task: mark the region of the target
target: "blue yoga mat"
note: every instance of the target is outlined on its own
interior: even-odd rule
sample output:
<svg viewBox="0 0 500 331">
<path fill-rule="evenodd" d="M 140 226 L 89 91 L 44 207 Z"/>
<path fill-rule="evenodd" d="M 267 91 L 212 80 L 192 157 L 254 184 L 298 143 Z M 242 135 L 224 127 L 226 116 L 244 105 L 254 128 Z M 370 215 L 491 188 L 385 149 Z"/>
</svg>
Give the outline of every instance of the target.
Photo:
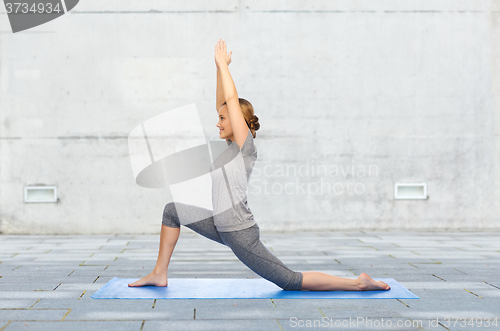
<svg viewBox="0 0 500 331">
<path fill-rule="evenodd" d="M 129 278 L 125 279 L 114 277 L 90 297 L 94 299 L 230 299 L 304 299 L 420 299 L 418 297 L 392 278 L 374 278 L 374 280 L 380 280 L 388 284 L 392 288 L 388 290 L 368 291 L 285 291 L 273 283 L 261 278 L 257 279 L 233 279 L 177 278 L 169 278 L 167 287 L 146 286 L 140 287 L 131 287 L 127 285 L 139 279 Z"/>
</svg>

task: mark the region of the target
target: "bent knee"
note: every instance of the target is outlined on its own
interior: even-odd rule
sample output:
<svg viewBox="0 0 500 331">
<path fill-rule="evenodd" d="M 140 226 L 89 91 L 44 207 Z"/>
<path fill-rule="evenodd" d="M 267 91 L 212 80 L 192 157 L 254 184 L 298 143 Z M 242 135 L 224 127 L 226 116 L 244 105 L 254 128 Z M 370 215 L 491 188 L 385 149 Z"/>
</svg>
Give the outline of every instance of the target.
<svg viewBox="0 0 500 331">
<path fill-rule="evenodd" d="M 175 207 L 175 203 L 174 202 L 170 202 L 165 205 L 164 209 L 163 214 L 162 224 L 169 227 L 180 227 L 180 224 Z"/>
<path fill-rule="evenodd" d="M 174 202 L 170 202 L 166 204 L 164 208 L 164 214 L 173 214 L 175 211 L 175 204 Z"/>
<path fill-rule="evenodd" d="M 289 282 L 284 286 L 282 288 L 283 290 L 292 291 L 301 291 L 303 279 L 303 274 L 300 272 L 296 271 L 293 275 Z"/>
</svg>

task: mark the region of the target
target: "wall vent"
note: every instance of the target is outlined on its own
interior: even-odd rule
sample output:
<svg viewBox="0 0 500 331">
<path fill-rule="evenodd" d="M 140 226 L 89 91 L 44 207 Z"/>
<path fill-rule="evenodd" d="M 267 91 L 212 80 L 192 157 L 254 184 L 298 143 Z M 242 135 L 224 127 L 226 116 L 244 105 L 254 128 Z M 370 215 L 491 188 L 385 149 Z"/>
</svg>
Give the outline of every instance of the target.
<svg viewBox="0 0 500 331">
<path fill-rule="evenodd" d="M 24 202 L 27 203 L 53 202 L 57 202 L 57 186 L 24 186 Z"/>
<path fill-rule="evenodd" d="M 426 183 L 396 183 L 395 186 L 394 199 L 427 199 L 427 190 Z"/>
</svg>

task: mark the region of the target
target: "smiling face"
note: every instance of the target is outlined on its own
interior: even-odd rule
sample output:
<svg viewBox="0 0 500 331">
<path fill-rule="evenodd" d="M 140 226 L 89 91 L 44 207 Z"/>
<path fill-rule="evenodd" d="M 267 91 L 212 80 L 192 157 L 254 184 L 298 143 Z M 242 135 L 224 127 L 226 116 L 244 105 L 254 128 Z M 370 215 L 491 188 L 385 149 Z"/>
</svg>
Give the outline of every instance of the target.
<svg viewBox="0 0 500 331">
<path fill-rule="evenodd" d="M 228 114 L 227 105 L 225 105 L 220 108 L 219 113 L 219 120 L 217 124 L 216 125 L 219 129 L 219 135 L 221 139 L 231 139 L 232 142 L 234 139 L 230 121 Z"/>
</svg>

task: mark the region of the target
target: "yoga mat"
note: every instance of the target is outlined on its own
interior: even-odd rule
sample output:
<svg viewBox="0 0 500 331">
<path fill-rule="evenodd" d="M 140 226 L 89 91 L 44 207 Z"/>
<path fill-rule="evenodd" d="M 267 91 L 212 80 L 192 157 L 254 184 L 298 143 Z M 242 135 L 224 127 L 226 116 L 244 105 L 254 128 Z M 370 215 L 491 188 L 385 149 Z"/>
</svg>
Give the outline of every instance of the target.
<svg viewBox="0 0 500 331">
<path fill-rule="evenodd" d="M 131 287 L 127 285 L 139 279 L 130 277 L 125 279 L 114 277 L 90 297 L 94 299 L 230 299 L 313 299 L 420 299 L 418 297 L 392 278 L 374 278 L 374 280 L 380 280 L 388 284 L 392 288 L 388 290 L 368 291 L 285 291 L 273 283 L 261 278 L 257 279 L 228 279 L 218 278 L 214 279 L 198 278 L 169 278 L 167 287 L 146 286 L 140 287 Z"/>
</svg>

